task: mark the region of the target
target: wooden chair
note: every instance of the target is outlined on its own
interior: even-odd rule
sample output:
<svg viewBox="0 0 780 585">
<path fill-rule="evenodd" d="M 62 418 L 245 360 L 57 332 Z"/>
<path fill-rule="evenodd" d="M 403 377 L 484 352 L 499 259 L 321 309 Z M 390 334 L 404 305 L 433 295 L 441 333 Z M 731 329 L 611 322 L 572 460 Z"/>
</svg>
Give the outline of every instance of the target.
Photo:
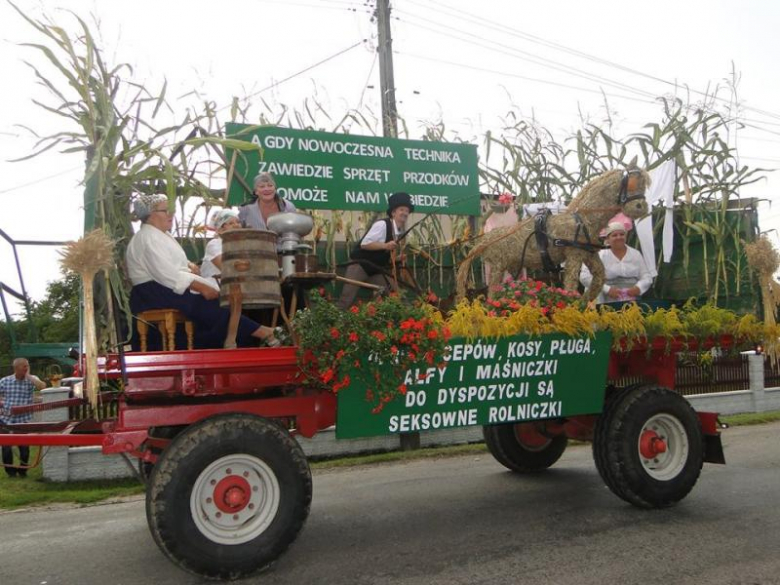
<svg viewBox="0 0 780 585">
<path fill-rule="evenodd" d="M 176 327 L 178 323 L 184 323 L 187 340 L 187 349 L 192 351 L 194 338 L 194 326 L 193 322 L 187 319 L 180 311 L 173 309 L 158 309 L 141 312 L 137 317 L 137 327 L 140 339 L 141 352 L 146 352 L 148 347 L 148 337 L 149 325 L 155 325 L 159 329 L 162 340 L 163 351 L 171 351 L 175 349 L 175 337 Z"/>
</svg>

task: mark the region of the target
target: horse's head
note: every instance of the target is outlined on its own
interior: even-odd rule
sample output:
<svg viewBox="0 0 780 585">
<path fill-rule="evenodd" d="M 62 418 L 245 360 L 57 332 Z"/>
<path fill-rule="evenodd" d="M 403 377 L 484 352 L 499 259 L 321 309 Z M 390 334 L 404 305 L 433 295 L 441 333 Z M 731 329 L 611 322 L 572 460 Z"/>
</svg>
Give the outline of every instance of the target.
<svg viewBox="0 0 780 585">
<path fill-rule="evenodd" d="M 635 157 L 629 164 L 622 176 L 618 197 L 618 204 L 625 215 L 633 219 L 637 219 L 646 215 L 649 210 L 645 195 L 645 191 L 649 187 L 651 180 L 649 175 L 645 170 L 641 169 L 637 166 L 637 158 Z"/>
</svg>

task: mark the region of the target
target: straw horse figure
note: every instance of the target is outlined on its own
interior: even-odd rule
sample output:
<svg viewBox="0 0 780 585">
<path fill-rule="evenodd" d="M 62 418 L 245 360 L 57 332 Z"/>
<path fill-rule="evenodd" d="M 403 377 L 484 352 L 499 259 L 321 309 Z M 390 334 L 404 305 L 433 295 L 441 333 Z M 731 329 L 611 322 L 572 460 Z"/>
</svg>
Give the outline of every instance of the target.
<svg viewBox="0 0 780 585">
<path fill-rule="evenodd" d="M 546 225 L 541 228 L 537 227 L 535 218 L 528 218 L 513 226 L 504 227 L 489 232 L 460 265 L 456 279 L 458 298 L 464 298 L 471 262 L 479 256 L 490 265 L 489 291 L 495 290 L 500 284 L 505 271 L 516 276 L 522 268 L 551 270 L 565 261 L 564 286 L 569 291 L 577 290 L 581 265 L 585 264 L 593 275 L 592 283 L 582 298 L 588 301 L 593 300 L 602 288 L 605 276 L 603 265 L 598 255 L 601 245 L 598 238 L 600 232 L 619 210 L 634 220 L 648 214 L 648 207 L 644 194 L 651 181 L 647 172 L 638 168 L 634 159 L 625 170 L 608 171 L 590 181 L 563 213 L 546 217 Z M 543 258 L 546 247 L 547 261 Z"/>
</svg>

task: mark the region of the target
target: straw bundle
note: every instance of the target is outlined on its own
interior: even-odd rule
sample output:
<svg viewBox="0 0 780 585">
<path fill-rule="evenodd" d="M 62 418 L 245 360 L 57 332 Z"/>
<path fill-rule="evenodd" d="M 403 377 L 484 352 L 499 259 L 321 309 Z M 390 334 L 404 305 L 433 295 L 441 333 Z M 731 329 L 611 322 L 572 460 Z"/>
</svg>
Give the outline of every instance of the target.
<svg viewBox="0 0 780 585">
<path fill-rule="evenodd" d="M 780 266 L 780 255 L 767 238 L 763 236 L 754 242 L 745 245 L 745 250 L 749 266 L 758 272 L 761 292 L 764 316 L 764 323 L 767 330 L 771 331 L 776 329 L 775 309 L 780 302 L 780 286 L 774 281 L 773 276 Z M 766 343 L 766 352 L 775 364 L 778 360 L 778 345 L 775 340 Z"/>
<path fill-rule="evenodd" d="M 82 280 L 84 300 L 84 322 L 86 365 L 86 389 L 87 397 L 94 411 L 97 412 L 99 385 L 97 373 L 97 348 L 94 305 L 93 284 L 94 277 L 98 271 L 110 269 L 113 265 L 114 242 L 108 237 L 102 229 L 95 229 L 77 241 L 67 243 L 64 250 L 60 252 L 61 257 L 60 264 L 66 270 L 79 274 Z"/>
<path fill-rule="evenodd" d="M 780 303 L 780 296 L 777 295 L 778 289 L 777 285 L 773 286 L 773 276 L 780 266 L 780 256 L 771 243 L 766 237 L 762 236 L 754 242 L 745 245 L 745 251 L 749 265 L 758 272 L 762 295 L 765 323 L 769 325 L 775 325 L 775 306 Z"/>
</svg>

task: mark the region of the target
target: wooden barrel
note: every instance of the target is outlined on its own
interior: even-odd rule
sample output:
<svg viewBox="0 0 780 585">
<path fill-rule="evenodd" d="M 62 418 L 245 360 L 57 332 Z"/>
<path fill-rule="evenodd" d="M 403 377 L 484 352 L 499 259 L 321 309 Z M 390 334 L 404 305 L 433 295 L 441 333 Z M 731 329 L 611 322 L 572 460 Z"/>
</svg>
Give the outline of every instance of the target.
<svg viewBox="0 0 780 585">
<path fill-rule="evenodd" d="M 229 308 L 229 293 L 232 284 L 240 284 L 243 295 L 243 308 L 272 308 L 279 307 L 281 303 L 281 293 L 276 245 L 277 236 L 274 232 L 252 229 L 235 229 L 223 233 L 222 271 L 220 295 L 220 305 Z"/>
</svg>

